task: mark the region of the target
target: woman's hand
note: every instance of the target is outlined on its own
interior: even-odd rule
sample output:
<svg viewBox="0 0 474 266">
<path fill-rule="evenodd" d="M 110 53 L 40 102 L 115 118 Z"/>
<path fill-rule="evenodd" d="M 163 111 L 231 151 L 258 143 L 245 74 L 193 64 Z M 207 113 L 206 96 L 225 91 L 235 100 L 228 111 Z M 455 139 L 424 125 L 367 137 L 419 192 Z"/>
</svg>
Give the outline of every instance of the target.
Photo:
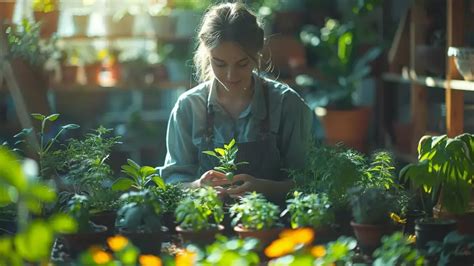
<svg viewBox="0 0 474 266">
<path fill-rule="evenodd" d="M 226 193 L 230 195 L 229 196 L 234 198 L 239 197 L 246 193 L 247 192 L 251 192 L 255 191 L 258 192 L 262 192 L 262 180 L 247 174 L 238 174 L 233 177 L 232 184 L 236 185 L 236 183 L 242 183 L 234 187 L 230 188 L 226 190 Z"/>
<path fill-rule="evenodd" d="M 191 187 L 198 188 L 196 187 L 211 186 L 216 187 L 232 183 L 227 179 L 225 174 L 221 172 L 214 170 L 209 170 L 203 174 L 200 178 L 196 180 L 191 183 Z"/>
</svg>

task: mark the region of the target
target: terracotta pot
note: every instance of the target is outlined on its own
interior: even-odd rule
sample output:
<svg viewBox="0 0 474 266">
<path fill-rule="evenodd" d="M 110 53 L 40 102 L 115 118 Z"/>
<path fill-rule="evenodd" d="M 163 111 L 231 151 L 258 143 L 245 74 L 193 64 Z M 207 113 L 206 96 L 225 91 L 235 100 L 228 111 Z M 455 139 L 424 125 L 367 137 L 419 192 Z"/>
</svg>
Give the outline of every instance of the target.
<svg viewBox="0 0 474 266">
<path fill-rule="evenodd" d="M 359 245 L 364 253 L 370 256 L 372 255 L 373 251 L 381 245 L 381 239 L 384 235 L 388 235 L 394 231 L 394 227 L 387 225 L 379 225 L 359 224 L 351 221 L 351 225 L 353 229 Z"/>
<path fill-rule="evenodd" d="M 61 66 L 61 81 L 60 83 L 67 85 L 72 85 L 77 83 L 77 80 L 78 66 L 74 65 L 65 65 Z"/>
<path fill-rule="evenodd" d="M 82 251 L 87 250 L 90 246 L 97 245 L 105 244 L 108 236 L 107 231 L 107 227 L 100 225 L 96 225 L 96 232 L 88 232 L 82 233 L 66 234 L 62 235 L 65 243 L 69 251 L 69 255 L 73 258 L 77 257 Z"/>
<path fill-rule="evenodd" d="M 86 75 L 87 84 L 92 85 L 97 85 L 99 82 L 99 75 L 102 69 L 102 64 L 100 63 L 93 63 L 95 64 L 91 64 L 84 66 L 85 75 Z"/>
<path fill-rule="evenodd" d="M 15 0 L 1 0 L 0 3 L 0 24 L 4 19 L 8 23 L 12 22 L 13 15 L 15 7 Z"/>
<path fill-rule="evenodd" d="M 222 234 L 223 230 L 224 230 L 224 226 L 220 225 L 217 226 L 219 227 L 206 230 L 197 231 L 193 231 L 184 229 L 179 226 L 175 228 L 179 235 L 183 243 L 191 243 L 201 245 L 207 245 L 213 243 L 217 234 Z"/>
<path fill-rule="evenodd" d="M 317 107 L 316 114 L 321 120 L 325 130 L 326 136 L 326 142 L 329 144 L 334 145 L 341 142 L 345 145 L 363 152 L 367 152 L 367 143 L 369 124 L 371 112 L 371 107 L 359 107 L 352 110 L 335 110 L 327 108 L 323 108 Z"/>
<path fill-rule="evenodd" d="M 268 229 L 258 230 L 247 229 L 243 227 L 240 224 L 236 226 L 235 225 L 234 230 L 240 238 L 244 239 L 245 238 L 254 238 L 259 240 L 259 244 L 261 248 L 268 246 L 272 241 L 276 240 L 281 232 L 284 228 L 280 227 Z"/>
<path fill-rule="evenodd" d="M 114 15 L 109 15 L 104 17 L 104 22 L 107 32 L 108 36 L 128 36 L 133 34 L 133 30 L 134 22 L 135 19 L 133 15 L 127 14 L 126 13 L 123 17 L 119 18 L 112 16 Z"/>
<path fill-rule="evenodd" d="M 88 15 L 75 15 L 73 16 L 74 28 L 74 35 L 79 36 L 86 36 L 88 31 L 89 22 L 90 16 Z"/>
<path fill-rule="evenodd" d="M 426 218 L 422 218 L 415 221 L 415 225 L 416 245 L 418 249 L 427 249 L 426 244 L 431 241 L 437 241 L 442 242 L 445 236 L 456 229 L 456 221 L 451 219 Z"/>
<path fill-rule="evenodd" d="M 166 236 L 167 229 L 162 227 L 161 231 L 149 232 L 131 232 L 124 229 L 120 229 L 119 232 L 124 236 L 130 240 L 134 245 L 138 247 L 142 254 L 150 254 L 159 255 L 161 251 L 161 245 L 164 240 Z"/>
<path fill-rule="evenodd" d="M 46 12 L 34 12 L 34 18 L 36 22 L 41 22 L 40 37 L 43 38 L 47 38 L 51 37 L 54 33 L 56 33 L 58 28 L 59 12 L 58 10 L 53 10 L 53 11 L 45 13 Z"/>
</svg>

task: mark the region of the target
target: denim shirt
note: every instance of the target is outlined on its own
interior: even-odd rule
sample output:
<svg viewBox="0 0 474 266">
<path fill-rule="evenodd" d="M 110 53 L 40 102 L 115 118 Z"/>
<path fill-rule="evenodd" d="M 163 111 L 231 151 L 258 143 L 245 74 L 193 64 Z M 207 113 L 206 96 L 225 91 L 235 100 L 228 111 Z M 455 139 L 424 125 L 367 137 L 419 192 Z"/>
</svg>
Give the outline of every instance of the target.
<svg viewBox="0 0 474 266">
<path fill-rule="evenodd" d="M 160 175 L 169 183 L 194 181 L 200 177 L 199 168 L 199 148 L 206 135 L 206 104 L 212 105 L 215 113 L 214 118 L 214 139 L 220 143 L 229 143 L 233 137 L 238 144 L 257 140 L 260 129 L 260 121 L 265 118 L 267 112 L 262 87 L 263 78 L 254 73 L 254 94 L 248 107 L 235 119 L 228 114 L 218 102 L 215 81 L 209 81 L 201 84 L 187 91 L 180 96 L 172 111 L 169 119 L 166 138 L 167 152 L 164 165 L 159 167 Z M 268 89 L 269 105 L 270 131 L 277 136 L 277 144 L 284 169 L 294 169 L 304 167 L 306 148 L 312 135 L 312 112 L 299 95 L 287 85 L 269 79 L 265 79 Z"/>
</svg>

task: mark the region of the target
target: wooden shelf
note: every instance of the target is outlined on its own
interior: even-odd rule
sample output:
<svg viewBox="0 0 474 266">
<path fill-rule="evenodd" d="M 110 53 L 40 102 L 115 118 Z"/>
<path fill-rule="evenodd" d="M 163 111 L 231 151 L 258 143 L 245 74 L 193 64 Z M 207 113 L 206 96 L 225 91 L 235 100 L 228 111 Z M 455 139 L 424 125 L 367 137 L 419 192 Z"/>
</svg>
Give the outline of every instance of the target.
<svg viewBox="0 0 474 266">
<path fill-rule="evenodd" d="M 167 90 L 179 88 L 189 88 L 191 83 L 182 81 L 178 82 L 165 81 L 157 84 L 132 88 L 130 86 L 126 86 L 122 84 L 114 85 L 116 86 L 105 87 L 97 85 L 84 85 L 76 84 L 72 85 L 60 84 L 56 84 L 51 86 L 51 90 L 57 92 L 100 92 L 115 91 L 113 92 L 121 91 L 125 91 L 138 90 L 142 91 L 151 90 Z"/>
<path fill-rule="evenodd" d="M 409 73 L 408 71 L 404 72 L 405 73 L 401 74 L 389 73 L 385 73 L 381 76 L 384 81 L 401 83 L 410 84 L 414 83 L 418 85 L 434 88 L 438 88 L 447 89 L 449 84 L 451 87 L 451 89 L 465 91 L 474 91 L 474 81 L 458 80 L 453 80 L 449 81 L 444 79 L 427 76 L 419 76 L 413 72 Z"/>
</svg>

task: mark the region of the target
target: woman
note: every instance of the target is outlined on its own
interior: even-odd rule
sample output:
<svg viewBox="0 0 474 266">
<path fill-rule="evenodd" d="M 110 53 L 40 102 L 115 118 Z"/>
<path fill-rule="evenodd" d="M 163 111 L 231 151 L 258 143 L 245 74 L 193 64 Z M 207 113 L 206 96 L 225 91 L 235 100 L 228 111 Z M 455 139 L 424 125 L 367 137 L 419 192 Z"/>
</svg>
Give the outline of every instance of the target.
<svg viewBox="0 0 474 266">
<path fill-rule="evenodd" d="M 164 166 L 159 170 L 167 182 L 182 182 L 189 187 L 199 187 L 205 185 L 212 185 L 234 198 L 248 191 L 257 191 L 276 201 L 283 200 L 293 184 L 284 169 L 299 168 L 303 166 L 306 145 L 311 135 L 312 113 L 296 92 L 286 85 L 259 76 L 261 53 L 264 43 L 264 34 L 255 16 L 239 3 L 226 3 L 211 7 L 204 17 L 199 34 L 199 44 L 194 59 L 201 84 L 181 95 L 173 109 L 169 121 L 167 133 L 167 153 Z M 201 152 L 228 144 L 232 139 L 236 139 L 238 148 L 238 161 L 247 161 L 249 165 L 242 165 L 233 179 L 234 184 L 239 184 L 228 189 L 221 189 L 222 185 L 229 184 L 224 174 L 214 170 L 215 162 L 212 157 Z"/>
</svg>

